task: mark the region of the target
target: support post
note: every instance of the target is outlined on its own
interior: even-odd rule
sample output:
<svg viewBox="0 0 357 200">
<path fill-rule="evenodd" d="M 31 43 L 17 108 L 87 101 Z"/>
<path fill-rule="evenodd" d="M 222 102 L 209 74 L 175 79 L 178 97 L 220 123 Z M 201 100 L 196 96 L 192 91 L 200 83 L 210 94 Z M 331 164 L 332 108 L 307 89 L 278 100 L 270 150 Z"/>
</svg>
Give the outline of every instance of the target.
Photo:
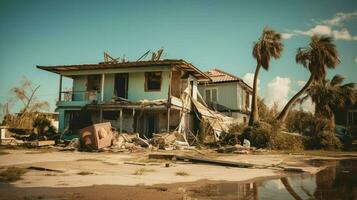
<svg viewBox="0 0 357 200">
<path fill-rule="evenodd" d="M 104 101 L 104 87 L 105 75 L 103 72 L 101 82 L 101 101 Z"/>
<path fill-rule="evenodd" d="M 103 121 L 103 110 L 104 109 L 100 108 L 100 123 L 104 122 Z"/>
<path fill-rule="evenodd" d="M 167 110 L 167 132 L 170 133 L 170 107 L 168 107 Z"/>
<path fill-rule="evenodd" d="M 123 118 L 122 119 L 123 112 L 123 111 L 124 110 L 120 109 L 120 133 L 122 133 L 122 125 L 123 123 L 122 124 Z"/>
<path fill-rule="evenodd" d="M 59 94 L 58 101 L 61 101 L 62 85 L 62 75 L 60 75 L 59 84 Z"/>
</svg>

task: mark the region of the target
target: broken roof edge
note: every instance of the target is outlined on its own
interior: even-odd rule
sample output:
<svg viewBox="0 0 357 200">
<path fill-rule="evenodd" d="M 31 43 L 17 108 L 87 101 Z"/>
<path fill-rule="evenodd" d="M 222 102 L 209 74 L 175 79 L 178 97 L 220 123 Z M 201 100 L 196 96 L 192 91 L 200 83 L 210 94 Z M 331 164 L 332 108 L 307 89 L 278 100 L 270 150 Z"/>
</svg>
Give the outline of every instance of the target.
<svg viewBox="0 0 357 200">
<path fill-rule="evenodd" d="M 211 80 L 209 76 L 200 70 L 190 63 L 189 63 L 182 59 L 164 59 L 166 60 L 152 61 L 136 61 L 132 62 L 114 63 L 85 64 L 71 65 L 66 65 L 46 66 L 36 65 L 37 68 L 40 69 L 54 73 L 59 74 L 61 74 L 61 72 L 70 71 L 90 70 L 99 69 L 107 69 L 124 68 L 137 67 L 160 66 L 179 66 L 182 70 L 188 69 L 180 66 L 187 66 L 195 71 L 196 73 L 192 74 L 198 79 L 200 79 L 205 81 L 207 80 Z M 200 77 L 196 76 L 199 75 Z"/>
<path fill-rule="evenodd" d="M 238 80 L 228 80 L 220 81 L 212 82 L 214 81 L 208 82 L 201 81 L 198 83 L 202 85 L 205 84 L 209 85 L 211 84 L 228 83 L 237 82 L 242 86 L 245 88 L 247 88 L 251 93 L 253 90 L 253 88 L 246 83 L 240 78 L 237 76 L 227 72 L 221 70 L 217 68 L 214 68 L 204 73 L 206 74 L 210 71 L 212 71 L 214 70 L 227 75 L 232 77 Z M 209 74 L 208 76 L 210 77 Z"/>
</svg>

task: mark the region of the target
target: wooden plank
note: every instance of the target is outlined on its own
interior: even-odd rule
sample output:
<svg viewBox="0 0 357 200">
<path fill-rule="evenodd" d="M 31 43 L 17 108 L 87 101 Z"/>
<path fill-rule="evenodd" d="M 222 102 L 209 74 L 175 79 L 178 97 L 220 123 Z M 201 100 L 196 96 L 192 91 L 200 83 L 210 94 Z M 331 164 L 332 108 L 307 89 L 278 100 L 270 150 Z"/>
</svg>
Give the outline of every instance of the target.
<svg viewBox="0 0 357 200">
<path fill-rule="evenodd" d="M 49 140 L 45 141 L 38 141 L 36 142 L 37 146 L 44 146 L 55 145 L 55 141 L 53 140 Z"/>
<path fill-rule="evenodd" d="M 161 159 L 172 160 L 176 157 L 175 156 L 174 154 L 160 153 L 153 153 L 155 154 L 150 154 L 148 155 L 149 159 Z"/>
<path fill-rule="evenodd" d="M 216 165 L 223 166 L 237 167 L 244 168 L 249 168 L 254 166 L 253 164 L 237 162 L 229 161 L 218 160 L 206 158 L 202 158 L 190 156 L 176 156 L 176 159 L 179 160 L 190 161 L 194 163 L 203 163 Z"/>
<path fill-rule="evenodd" d="M 32 170 L 44 171 L 55 172 L 62 173 L 65 171 L 55 169 L 51 169 L 47 168 L 34 166 L 29 166 L 31 167 L 26 168 Z"/>
</svg>

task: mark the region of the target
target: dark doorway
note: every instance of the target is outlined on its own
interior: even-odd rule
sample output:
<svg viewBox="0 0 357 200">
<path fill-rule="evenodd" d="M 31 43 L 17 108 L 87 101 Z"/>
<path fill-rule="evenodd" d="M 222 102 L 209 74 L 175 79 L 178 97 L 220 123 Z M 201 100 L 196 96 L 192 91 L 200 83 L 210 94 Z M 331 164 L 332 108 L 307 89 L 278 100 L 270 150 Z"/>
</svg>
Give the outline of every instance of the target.
<svg viewBox="0 0 357 200">
<path fill-rule="evenodd" d="M 115 87 L 114 91 L 116 96 L 119 97 L 128 99 L 128 74 L 126 73 L 121 73 L 119 74 L 115 74 Z"/>
<path fill-rule="evenodd" d="M 190 91 L 191 89 L 190 94 L 192 98 L 193 96 L 193 92 L 194 82 L 192 81 L 190 81 Z"/>
<path fill-rule="evenodd" d="M 157 116 L 153 115 L 148 115 L 146 121 L 147 119 L 146 124 L 146 131 L 145 135 L 147 138 L 151 138 L 153 137 L 153 133 L 156 133 L 157 132 L 157 128 L 158 120 Z"/>
</svg>

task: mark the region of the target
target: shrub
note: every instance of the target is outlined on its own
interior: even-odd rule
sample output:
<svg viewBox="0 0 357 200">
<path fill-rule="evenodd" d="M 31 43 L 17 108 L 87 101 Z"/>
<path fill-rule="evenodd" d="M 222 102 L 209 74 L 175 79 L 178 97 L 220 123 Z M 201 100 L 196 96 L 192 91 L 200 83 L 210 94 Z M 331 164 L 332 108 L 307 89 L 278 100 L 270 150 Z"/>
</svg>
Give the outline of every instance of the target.
<svg viewBox="0 0 357 200">
<path fill-rule="evenodd" d="M 240 123 L 242 124 L 235 123 L 229 127 L 229 131 L 226 133 L 227 132 L 222 132 L 220 135 L 220 140 L 218 141 L 218 145 L 220 146 L 223 145 L 232 145 L 239 144 L 239 136 L 245 128 L 247 125 L 244 123 Z"/>
<path fill-rule="evenodd" d="M 252 127 L 248 127 L 244 129 L 243 133 L 240 137 L 240 140 L 249 139 L 253 147 L 260 148 L 265 148 L 281 150 L 301 150 L 303 147 L 303 145 L 301 137 L 290 135 L 282 132 L 277 124 L 272 125 L 268 123 L 262 122 L 256 122 Z"/>
<path fill-rule="evenodd" d="M 5 170 L 1 172 L 0 173 L 0 182 L 13 182 L 21 179 L 21 176 L 27 172 L 27 170 L 22 168 L 12 167 L 10 167 Z"/>
<path fill-rule="evenodd" d="M 32 124 L 36 134 L 36 137 L 40 136 L 41 137 L 51 137 L 57 133 L 56 129 L 52 124 L 50 120 L 45 117 L 41 116 L 38 116 L 33 122 L 33 124 Z"/>
<path fill-rule="evenodd" d="M 340 149 L 342 146 L 342 145 L 339 139 L 338 139 L 333 131 L 323 131 L 319 133 L 317 137 L 319 138 L 321 148 L 328 150 Z"/>
<path fill-rule="evenodd" d="M 305 138 L 304 142 L 305 148 L 310 149 L 316 149 L 335 150 L 340 149 L 342 146 L 341 141 L 338 139 L 333 131 L 326 130 L 322 130 L 324 131 L 320 131 L 316 136 L 310 136 Z"/>
</svg>

